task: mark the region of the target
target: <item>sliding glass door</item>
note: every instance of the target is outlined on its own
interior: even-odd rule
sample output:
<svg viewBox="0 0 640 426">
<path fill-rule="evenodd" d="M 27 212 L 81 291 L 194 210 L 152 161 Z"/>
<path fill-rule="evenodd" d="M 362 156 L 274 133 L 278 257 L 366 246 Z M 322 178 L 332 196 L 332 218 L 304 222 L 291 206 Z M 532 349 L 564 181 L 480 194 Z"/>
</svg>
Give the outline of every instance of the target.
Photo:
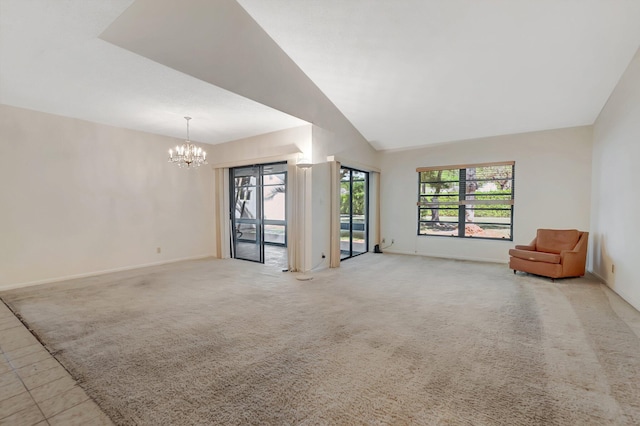
<svg viewBox="0 0 640 426">
<path fill-rule="evenodd" d="M 287 237 L 286 202 L 286 191 L 287 167 L 286 163 L 275 163 L 234 168 L 230 170 L 231 196 L 231 214 L 232 258 L 272 264 L 279 267 L 287 267 L 286 245 Z"/>
<path fill-rule="evenodd" d="M 231 182 L 233 186 L 231 193 L 233 198 L 231 202 L 232 210 L 232 239 L 233 246 L 232 257 L 240 259 L 263 263 L 264 259 L 262 211 L 262 204 L 259 190 L 261 177 L 259 165 L 249 167 L 235 168 L 230 170 L 232 177 Z"/>
<path fill-rule="evenodd" d="M 340 183 L 341 200 L 340 211 L 340 237 L 341 259 L 343 260 L 364 253 L 368 252 L 368 173 L 346 167 L 342 167 L 340 171 L 341 182 Z"/>
<path fill-rule="evenodd" d="M 263 242 L 265 246 L 265 262 L 283 267 L 287 266 L 286 248 L 287 236 L 286 197 L 287 173 L 287 163 L 279 163 L 261 166 L 262 176 L 262 190 L 264 235 Z"/>
</svg>

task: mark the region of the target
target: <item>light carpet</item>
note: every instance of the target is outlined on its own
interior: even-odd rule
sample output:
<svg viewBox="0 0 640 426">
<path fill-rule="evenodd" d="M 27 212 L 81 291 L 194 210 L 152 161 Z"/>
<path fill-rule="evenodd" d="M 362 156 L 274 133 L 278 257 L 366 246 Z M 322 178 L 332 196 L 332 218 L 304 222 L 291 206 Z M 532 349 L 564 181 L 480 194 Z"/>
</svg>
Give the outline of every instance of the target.
<svg viewBox="0 0 640 426">
<path fill-rule="evenodd" d="M 278 272 L 258 264 L 233 260 L 202 260 L 172 264 L 4 292 L 3 297 L 103 409 L 119 425 L 292 424 L 615 425 L 640 424 L 640 314 L 597 281 L 587 278 L 552 281 L 538 277 L 513 273 L 504 265 L 385 254 L 369 254 L 345 261 L 339 270 L 324 271 L 308 282 L 296 281 L 295 274 Z"/>
</svg>

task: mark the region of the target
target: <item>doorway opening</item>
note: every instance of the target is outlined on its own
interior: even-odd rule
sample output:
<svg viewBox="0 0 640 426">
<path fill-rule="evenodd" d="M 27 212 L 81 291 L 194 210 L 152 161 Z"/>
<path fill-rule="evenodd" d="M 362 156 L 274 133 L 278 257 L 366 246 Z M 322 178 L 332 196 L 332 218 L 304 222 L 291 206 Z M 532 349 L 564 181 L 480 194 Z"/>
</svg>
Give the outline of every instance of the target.
<svg viewBox="0 0 640 426">
<path fill-rule="evenodd" d="M 287 246 L 287 219 L 286 214 L 287 196 L 287 163 L 273 163 L 239 167 L 230 169 L 231 243 L 231 257 L 234 258 L 262 263 L 284 269 L 288 267 Z"/>
<path fill-rule="evenodd" d="M 368 202 L 369 174 L 366 172 L 346 167 L 341 167 L 340 172 L 340 240 L 341 260 L 347 259 L 368 252 Z"/>
</svg>

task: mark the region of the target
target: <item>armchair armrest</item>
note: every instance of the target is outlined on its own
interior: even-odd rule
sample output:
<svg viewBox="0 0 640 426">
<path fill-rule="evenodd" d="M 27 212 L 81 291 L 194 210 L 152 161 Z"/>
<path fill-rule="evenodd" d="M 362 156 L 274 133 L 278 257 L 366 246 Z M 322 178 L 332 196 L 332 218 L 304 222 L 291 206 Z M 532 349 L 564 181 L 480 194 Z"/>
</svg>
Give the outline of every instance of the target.
<svg viewBox="0 0 640 426">
<path fill-rule="evenodd" d="M 588 233 L 584 232 L 581 236 L 578 242 L 575 247 L 571 250 L 562 250 L 560 254 L 562 260 L 565 256 L 572 257 L 576 255 L 586 254 L 587 248 L 588 237 Z"/>
<path fill-rule="evenodd" d="M 576 246 L 571 250 L 562 250 L 560 254 L 561 259 L 561 263 L 563 266 L 563 273 L 568 276 L 580 276 L 584 275 L 586 263 L 588 236 L 588 232 L 583 232 Z"/>
<path fill-rule="evenodd" d="M 581 255 L 580 251 L 579 251 L 575 249 L 571 250 L 564 250 L 560 251 L 561 263 L 565 264 L 565 261 L 571 261 L 575 259 L 579 259 Z"/>
<path fill-rule="evenodd" d="M 527 245 L 516 245 L 516 247 L 515 248 L 519 250 L 536 251 L 536 249 L 537 237 L 536 237 Z"/>
</svg>

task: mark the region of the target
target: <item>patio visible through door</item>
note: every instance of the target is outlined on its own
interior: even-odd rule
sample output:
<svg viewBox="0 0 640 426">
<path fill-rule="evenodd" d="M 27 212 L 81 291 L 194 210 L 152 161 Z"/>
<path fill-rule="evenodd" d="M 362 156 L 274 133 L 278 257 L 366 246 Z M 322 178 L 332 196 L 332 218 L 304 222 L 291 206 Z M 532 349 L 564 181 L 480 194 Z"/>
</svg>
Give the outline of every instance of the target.
<svg viewBox="0 0 640 426">
<path fill-rule="evenodd" d="M 231 198 L 231 217 L 232 257 L 240 259 L 263 263 L 283 268 L 287 267 L 287 253 L 286 249 L 287 237 L 286 199 L 287 163 L 274 163 L 233 168 L 230 170 Z"/>
<path fill-rule="evenodd" d="M 340 168 L 340 195 L 341 199 L 340 208 L 340 247 L 342 260 L 364 253 L 368 252 L 368 174 L 369 173 L 345 167 Z"/>
</svg>

